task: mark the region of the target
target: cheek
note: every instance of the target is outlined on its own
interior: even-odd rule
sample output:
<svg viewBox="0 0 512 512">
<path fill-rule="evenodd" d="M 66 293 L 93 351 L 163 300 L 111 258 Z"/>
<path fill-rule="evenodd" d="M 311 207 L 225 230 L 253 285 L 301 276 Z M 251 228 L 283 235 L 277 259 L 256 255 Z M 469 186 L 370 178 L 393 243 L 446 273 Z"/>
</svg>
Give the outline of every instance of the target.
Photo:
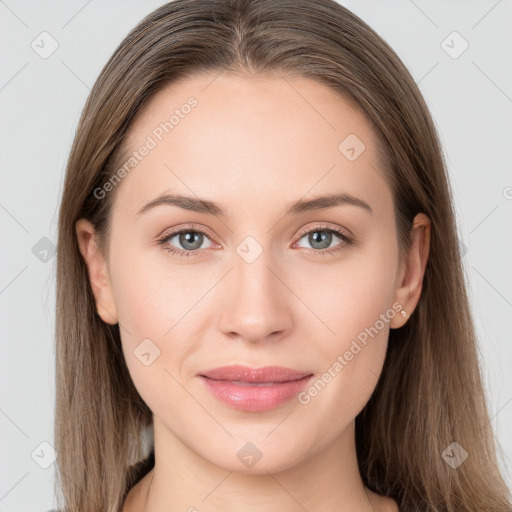
<svg viewBox="0 0 512 512">
<path fill-rule="evenodd" d="M 133 331 L 137 335 L 151 338 L 160 339 L 172 330 L 176 324 L 194 305 L 197 301 L 203 288 L 200 280 L 191 269 L 168 258 L 166 251 L 158 247 L 130 250 L 117 255 L 117 262 L 113 278 L 113 288 L 120 321 L 125 325 L 128 331 Z"/>
<path fill-rule="evenodd" d="M 176 291 L 181 285 L 163 276 L 161 271 L 145 261 L 139 252 L 123 251 L 117 258 L 111 277 L 112 286 L 118 313 L 120 331 L 124 354 L 129 369 L 136 386 L 141 379 L 145 379 L 161 365 L 168 340 L 172 337 L 174 325 L 182 310 L 180 294 Z"/>
<path fill-rule="evenodd" d="M 201 299 L 216 282 L 207 270 L 196 270 L 193 264 L 186 265 L 167 260 L 165 251 L 157 247 L 133 252 L 128 251 L 115 255 L 118 263 L 113 267 L 112 284 L 119 316 L 120 330 L 124 356 L 133 381 L 142 398 L 154 410 L 158 410 L 158 403 L 152 403 L 160 397 L 173 396 L 173 400 L 185 404 L 191 397 L 179 387 L 176 381 L 185 382 L 193 370 L 189 366 L 189 356 L 198 350 L 202 338 L 200 318 L 206 318 L 211 301 Z"/>
<path fill-rule="evenodd" d="M 396 246 L 385 242 L 385 236 L 366 241 L 364 247 L 349 247 L 342 257 L 326 263 L 319 263 L 312 269 L 312 264 L 298 261 L 297 267 L 289 270 L 294 282 L 294 290 L 311 311 L 311 323 L 317 324 L 321 320 L 324 335 L 320 339 L 325 339 L 330 347 L 342 348 L 366 328 L 370 328 L 391 306 L 393 300 L 398 251 Z"/>
<path fill-rule="evenodd" d="M 178 403 L 185 407 L 191 407 L 190 396 L 178 383 L 183 381 L 184 362 L 195 347 L 195 336 L 183 335 L 190 327 L 189 318 L 186 314 L 189 302 L 180 291 L 183 285 L 169 278 L 161 277 L 157 269 L 141 265 L 133 271 L 122 275 L 123 268 L 119 268 L 119 319 L 124 328 L 120 329 L 123 352 L 132 380 L 139 394 L 151 410 L 160 411 L 171 403 Z"/>
<path fill-rule="evenodd" d="M 319 266 L 314 278 L 304 277 L 300 280 L 298 293 L 305 297 L 308 306 L 320 320 L 321 324 L 314 318 L 308 319 L 306 329 L 320 328 L 322 335 L 315 334 L 316 344 L 315 351 L 319 361 L 323 361 L 323 367 L 316 380 L 303 396 L 302 403 L 309 404 L 314 408 L 331 407 L 338 412 L 334 423 L 338 426 L 356 416 L 364 406 L 373 392 L 385 360 L 390 322 L 397 312 L 392 306 L 397 253 L 396 248 L 375 243 L 373 247 L 356 251 L 336 265 Z M 309 336 L 315 336 L 312 330 Z"/>
</svg>

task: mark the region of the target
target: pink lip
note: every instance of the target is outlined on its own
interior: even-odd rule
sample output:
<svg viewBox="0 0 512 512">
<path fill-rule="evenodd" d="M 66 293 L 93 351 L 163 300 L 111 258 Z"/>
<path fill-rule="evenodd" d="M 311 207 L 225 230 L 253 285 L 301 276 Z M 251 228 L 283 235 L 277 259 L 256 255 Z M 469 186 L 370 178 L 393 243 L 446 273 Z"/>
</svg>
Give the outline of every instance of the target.
<svg viewBox="0 0 512 512">
<path fill-rule="evenodd" d="M 217 368 L 203 372 L 199 376 L 209 390 L 219 399 L 231 406 L 243 411 L 262 411 L 276 408 L 288 401 L 298 394 L 311 378 L 313 374 L 282 367 L 272 366 L 260 368 L 252 368 L 245 366 L 236 365 Z"/>
</svg>

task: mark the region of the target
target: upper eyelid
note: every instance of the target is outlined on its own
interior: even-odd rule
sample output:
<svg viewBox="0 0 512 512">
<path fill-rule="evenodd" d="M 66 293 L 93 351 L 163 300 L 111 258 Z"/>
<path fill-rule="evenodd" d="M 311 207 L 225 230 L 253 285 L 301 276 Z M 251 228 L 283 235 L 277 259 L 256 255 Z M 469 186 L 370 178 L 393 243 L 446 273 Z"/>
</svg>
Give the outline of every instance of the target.
<svg viewBox="0 0 512 512">
<path fill-rule="evenodd" d="M 210 237 L 213 238 L 212 236 L 206 228 L 200 227 L 193 225 L 187 225 L 174 229 L 166 230 L 160 235 L 158 237 L 159 240 L 166 239 L 166 238 L 174 236 L 183 232 L 191 231 L 192 232 L 199 232 L 205 234 Z"/>
<path fill-rule="evenodd" d="M 330 226 L 327 224 L 323 223 L 320 225 L 312 226 L 303 229 L 298 232 L 298 236 L 301 237 L 315 230 L 320 231 L 332 231 L 337 234 L 341 234 L 345 236 L 350 237 L 351 235 L 346 228 L 336 227 Z"/>
</svg>

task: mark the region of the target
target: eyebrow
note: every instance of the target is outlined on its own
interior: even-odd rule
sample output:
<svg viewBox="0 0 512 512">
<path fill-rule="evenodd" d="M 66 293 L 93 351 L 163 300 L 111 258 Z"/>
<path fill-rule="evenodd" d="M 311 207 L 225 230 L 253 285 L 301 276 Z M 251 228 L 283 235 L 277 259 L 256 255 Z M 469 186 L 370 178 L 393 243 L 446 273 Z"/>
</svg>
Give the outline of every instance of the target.
<svg viewBox="0 0 512 512">
<path fill-rule="evenodd" d="M 321 196 L 310 199 L 301 199 L 290 204 L 285 211 L 285 215 L 295 215 L 312 211 L 322 210 L 343 205 L 350 205 L 359 207 L 365 209 L 371 214 L 373 211 L 370 205 L 365 201 L 352 195 L 343 193 Z M 164 193 L 146 204 L 137 212 L 138 216 L 158 206 L 165 205 L 170 205 L 197 212 L 206 213 L 217 216 L 226 216 L 225 210 L 219 205 L 214 202 L 207 200 L 184 195 Z"/>
</svg>

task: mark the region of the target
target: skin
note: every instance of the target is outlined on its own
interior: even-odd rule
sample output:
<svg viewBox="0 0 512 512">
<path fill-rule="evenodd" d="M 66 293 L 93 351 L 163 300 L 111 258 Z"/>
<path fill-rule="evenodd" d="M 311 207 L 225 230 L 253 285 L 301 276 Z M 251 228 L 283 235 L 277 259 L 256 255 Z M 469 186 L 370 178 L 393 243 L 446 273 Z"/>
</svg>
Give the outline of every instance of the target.
<svg viewBox="0 0 512 512">
<path fill-rule="evenodd" d="M 375 135 L 363 116 L 333 90 L 309 78 L 202 74 L 170 85 L 153 97 L 135 121 L 125 143 L 134 152 L 155 128 L 193 95 L 199 104 L 117 185 L 107 259 L 99 249 L 91 223 L 83 218 L 75 224 L 81 252 L 86 262 L 99 316 L 107 323 L 119 322 L 124 354 L 135 387 L 153 412 L 156 467 L 130 491 L 122 512 L 143 512 L 150 479 L 154 476 L 146 511 L 280 511 L 370 511 L 358 469 L 355 448 L 355 420 L 374 390 L 384 362 L 390 328 L 400 328 L 408 319 L 396 313 L 307 405 L 295 399 L 266 412 L 241 412 L 219 401 L 202 386 L 196 374 L 211 368 L 232 364 L 254 366 L 279 365 L 321 375 L 350 348 L 352 341 L 397 302 L 410 316 L 419 300 L 429 248 L 430 220 L 422 213 L 416 217 L 412 233 L 413 246 L 406 260 L 399 260 L 392 194 L 377 157 Z M 161 234 L 191 223 L 207 231 L 199 250 L 202 255 L 180 258 L 154 243 Z M 218 202 L 228 213 L 224 218 L 163 204 L 139 216 L 136 211 L 166 190 Z M 370 203 L 373 213 L 351 204 L 288 216 L 283 216 L 288 203 L 335 192 L 347 192 Z M 352 234 L 357 243 L 348 246 L 334 234 L 328 248 L 343 247 L 332 254 L 319 254 L 318 242 L 298 231 L 317 227 L 319 223 Z M 357 159 L 351 162 L 337 148 L 349 134 L 355 134 L 367 147 Z M 147 337 L 160 349 L 160 356 L 146 367 L 132 351 Z M 264 252 L 250 264 L 235 251 L 246 236 L 252 236 Z M 257 446 L 263 456 L 251 469 L 243 465 L 236 454 L 248 441 Z M 383 512 L 399 510 L 395 501 L 369 491 L 372 509 Z M 166 243 L 186 252 L 177 235 Z"/>
</svg>

